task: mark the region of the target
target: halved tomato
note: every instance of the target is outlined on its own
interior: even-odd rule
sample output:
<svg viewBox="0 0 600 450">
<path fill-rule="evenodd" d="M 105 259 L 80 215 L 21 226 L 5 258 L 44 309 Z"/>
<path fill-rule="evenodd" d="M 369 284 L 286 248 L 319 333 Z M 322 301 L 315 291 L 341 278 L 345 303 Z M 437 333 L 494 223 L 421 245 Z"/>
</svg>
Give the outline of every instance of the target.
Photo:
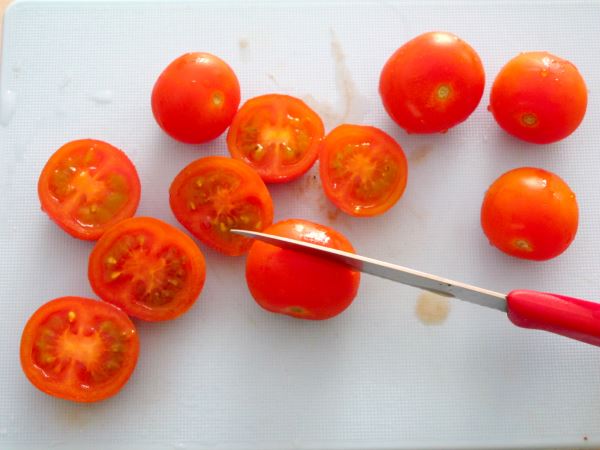
<svg viewBox="0 0 600 450">
<path fill-rule="evenodd" d="M 42 208 L 61 228 L 74 237 L 86 240 L 96 240 L 111 226 L 121 220 L 133 216 L 139 203 L 141 187 L 137 172 L 133 164 L 122 151 L 103 141 L 84 139 L 67 143 L 54 153 L 43 168 L 38 184 L 38 193 Z"/>
<path fill-rule="evenodd" d="M 255 169 L 266 183 L 277 183 L 290 181 L 299 177 L 311 168 L 318 155 L 319 144 L 324 134 L 324 125 L 318 114 L 298 98 L 277 94 L 269 94 L 250 99 L 242 106 L 235 116 L 228 133 L 227 142 L 230 154 L 235 158 L 243 161 Z"/>
<path fill-rule="evenodd" d="M 199 159 L 184 168 L 176 177 L 170 187 L 170 206 L 177 220 L 195 236 L 210 247 L 227 255 L 241 255 L 246 253 L 251 243 L 250 239 L 230 233 L 229 229 L 236 228 L 260 231 L 270 225 L 273 219 L 273 203 L 269 192 L 259 175 L 247 165 L 235 159 L 215 156 Z"/>
<path fill-rule="evenodd" d="M 110 304 L 81 297 L 62 297 L 46 303 L 33 314 L 25 326 L 22 336 L 20 350 L 20 358 L 23 371 L 33 385 L 47 394 L 64 399 L 80 402 L 92 402 L 102 400 L 116 394 L 129 379 L 136 365 L 139 352 L 139 339 L 133 324 L 124 312 Z"/>
<path fill-rule="evenodd" d="M 194 241 L 183 232 L 160 220 L 147 217 L 137 217 L 122 221 L 106 232 L 93 249 L 89 257 L 88 276 L 93 290 L 100 298 L 121 308 L 130 315 L 147 321 L 159 321 L 173 319 L 183 314 L 195 303 L 204 285 L 206 269 L 204 256 Z"/>
<path fill-rule="evenodd" d="M 401 147 L 395 140 L 380 129 L 368 126 L 346 124 L 337 127 L 328 134 L 322 143 L 319 158 L 321 180 L 327 197 L 342 211 L 355 216 L 372 216 L 384 213 L 394 205 L 402 195 L 406 187 L 408 171 L 407 160 Z"/>
</svg>

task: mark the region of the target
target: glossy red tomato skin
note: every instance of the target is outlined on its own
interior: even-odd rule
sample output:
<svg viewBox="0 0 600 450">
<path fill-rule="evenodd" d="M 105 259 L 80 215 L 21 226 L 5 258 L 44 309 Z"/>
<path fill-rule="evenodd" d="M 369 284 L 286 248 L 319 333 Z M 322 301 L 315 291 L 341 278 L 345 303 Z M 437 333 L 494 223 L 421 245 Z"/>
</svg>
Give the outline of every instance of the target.
<svg viewBox="0 0 600 450">
<path fill-rule="evenodd" d="M 115 306 L 102 302 L 81 297 L 70 296 L 57 298 L 42 305 L 29 319 L 23 330 L 20 347 L 20 357 L 22 369 L 29 380 L 36 388 L 49 395 L 67 400 L 86 403 L 100 401 L 117 394 L 128 381 L 136 366 L 140 347 L 139 338 L 134 325 L 126 314 Z"/>
<path fill-rule="evenodd" d="M 256 240 L 248 253 L 246 268 L 246 278 L 249 289 L 256 302 L 266 310 L 302 319 L 315 320 L 329 319 L 341 313 L 350 305 L 357 294 L 360 281 L 360 273 L 346 267 L 318 256 L 278 247 Z M 342 250 L 354 252 L 352 245 L 342 234 L 329 227 L 300 219 L 290 219 L 275 224 L 265 230 L 265 232 Z"/>
<path fill-rule="evenodd" d="M 541 261 L 553 258 L 563 253 L 571 244 L 577 233 L 579 216 L 576 196 L 567 184 L 559 177 L 551 172 L 536 168 L 525 167 L 508 171 L 496 180 L 486 192 L 481 210 L 481 222 L 482 228 L 490 243 L 505 253 L 520 258 Z"/>
<path fill-rule="evenodd" d="M 583 78 L 576 67 L 568 61 L 547 52 L 528 52 L 520 54 L 508 62 L 497 75 L 491 90 L 489 110 L 493 113 L 496 122 L 508 133 L 527 142 L 538 144 L 546 144 L 562 140 L 574 132 L 583 120 L 587 107 L 587 89 Z"/>
<path fill-rule="evenodd" d="M 160 127 L 173 138 L 184 143 L 197 144 L 210 141 L 221 135 L 231 123 L 239 105 L 240 99 L 240 89 L 239 82 L 233 70 L 226 62 L 214 55 L 207 53 L 195 52 L 182 55 L 169 64 L 156 81 L 152 93 L 151 103 L 154 116 Z"/>
<path fill-rule="evenodd" d="M 379 83 L 379 91 L 386 111 L 397 124 L 409 133 L 427 133 L 444 132 L 466 120 L 476 108 L 482 98 L 485 82 L 485 75 L 482 63 L 476 51 L 464 41 L 451 33 L 441 32 L 429 32 L 418 36 L 401 46 L 387 61 L 382 70 Z"/>
</svg>

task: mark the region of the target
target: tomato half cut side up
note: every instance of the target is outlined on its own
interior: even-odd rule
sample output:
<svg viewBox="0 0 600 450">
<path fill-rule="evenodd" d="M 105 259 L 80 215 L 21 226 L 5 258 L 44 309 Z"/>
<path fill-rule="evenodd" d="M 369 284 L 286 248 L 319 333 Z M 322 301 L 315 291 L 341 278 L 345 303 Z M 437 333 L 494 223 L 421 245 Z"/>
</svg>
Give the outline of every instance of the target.
<svg viewBox="0 0 600 450">
<path fill-rule="evenodd" d="M 134 325 L 124 312 L 109 304 L 81 297 L 62 297 L 46 303 L 33 314 L 25 326 L 21 339 L 20 358 L 23 371 L 33 385 L 47 394 L 76 402 L 92 402 L 105 399 L 116 394 L 129 379 L 136 365 L 139 352 L 139 339 Z"/>
<path fill-rule="evenodd" d="M 184 168 L 176 177 L 170 186 L 170 206 L 177 220 L 196 237 L 208 246 L 224 254 L 234 256 L 246 253 L 251 244 L 251 239 L 233 234 L 229 230 L 234 228 L 261 231 L 273 222 L 273 204 L 270 194 L 260 176 L 245 163 L 231 158 L 214 156 L 199 159 Z"/>
<path fill-rule="evenodd" d="M 248 287 L 255 301 L 263 308 L 269 311 L 302 319 L 321 320 L 332 318 L 347 309 L 357 295 L 360 279 L 360 273 L 341 264 L 316 255 L 279 247 L 256 240 L 250 249 L 246 263 L 246 278 Z M 290 219 L 275 224 L 264 231 L 268 233 L 354 253 L 354 249 L 348 239 L 336 230 L 326 226 L 300 219 Z"/>
<path fill-rule="evenodd" d="M 324 134 L 324 125 L 318 114 L 301 100 L 291 96 L 276 94 L 269 94 L 249 99 L 235 115 L 227 136 L 227 144 L 231 156 L 248 164 L 256 171 L 266 183 L 278 183 L 290 181 L 299 177 L 308 171 L 317 159 L 319 144 Z"/>
<path fill-rule="evenodd" d="M 136 217 L 121 222 L 109 230 L 98 242 L 89 257 L 88 276 L 93 290 L 101 299 L 117 306 L 130 315 L 146 321 L 157 321 L 170 320 L 180 316 L 191 308 L 201 293 L 205 280 L 206 269 L 204 256 L 193 240 L 183 232 L 160 220 L 147 217 Z"/>
<path fill-rule="evenodd" d="M 353 216 L 366 217 L 381 214 L 388 210 L 400 199 L 406 187 L 408 172 L 407 160 L 401 147 L 393 138 L 375 127 L 345 124 L 337 127 L 328 134 L 321 145 L 319 160 L 321 181 L 327 197 L 341 210 Z"/>
<path fill-rule="evenodd" d="M 85 240 L 97 240 L 111 226 L 119 221 L 134 215 L 139 203 L 141 191 L 140 181 L 134 165 L 122 151 L 103 141 L 85 139 L 70 142 L 64 145 L 51 156 L 43 169 L 38 182 L 38 193 L 42 208 L 61 228 L 74 237 Z"/>
</svg>

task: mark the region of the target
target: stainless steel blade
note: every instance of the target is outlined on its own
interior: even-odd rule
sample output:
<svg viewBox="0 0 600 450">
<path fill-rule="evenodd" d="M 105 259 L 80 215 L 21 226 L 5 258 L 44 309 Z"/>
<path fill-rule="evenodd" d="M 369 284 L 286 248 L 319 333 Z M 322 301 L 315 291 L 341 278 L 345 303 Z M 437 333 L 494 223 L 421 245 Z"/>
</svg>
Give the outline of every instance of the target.
<svg viewBox="0 0 600 450">
<path fill-rule="evenodd" d="M 506 312 L 507 308 L 506 296 L 500 293 L 418 271 L 412 269 L 363 256 L 306 242 L 279 236 L 247 230 L 231 229 L 233 233 L 260 240 L 278 246 L 321 255 L 362 272 L 440 294 L 458 298 L 482 306 Z"/>
</svg>

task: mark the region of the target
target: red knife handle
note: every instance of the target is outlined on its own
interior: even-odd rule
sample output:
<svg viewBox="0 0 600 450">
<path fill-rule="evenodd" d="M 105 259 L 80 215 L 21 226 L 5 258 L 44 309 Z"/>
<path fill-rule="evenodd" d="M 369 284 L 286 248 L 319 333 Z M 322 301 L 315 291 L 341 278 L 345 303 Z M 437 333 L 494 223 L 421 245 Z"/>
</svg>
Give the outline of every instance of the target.
<svg viewBox="0 0 600 450">
<path fill-rule="evenodd" d="M 525 290 L 513 290 L 507 296 L 507 308 L 508 318 L 519 327 L 544 330 L 591 344 L 600 347 L 600 304 L 584 300 L 556 294 Z"/>
</svg>

